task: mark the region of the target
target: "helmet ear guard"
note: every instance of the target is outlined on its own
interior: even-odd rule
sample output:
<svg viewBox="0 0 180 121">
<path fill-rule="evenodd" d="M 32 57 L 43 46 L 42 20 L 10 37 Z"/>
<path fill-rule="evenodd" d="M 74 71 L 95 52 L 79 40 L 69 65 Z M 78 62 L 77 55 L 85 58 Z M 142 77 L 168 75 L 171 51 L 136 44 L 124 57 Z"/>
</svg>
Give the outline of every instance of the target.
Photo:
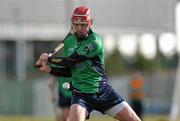
<svg viewBox="0 0 180 121">
<path fill-rule="evenodd" d="M 90 19 L 90 28 L 92 26 L 94 19 Z"/>
</svg>

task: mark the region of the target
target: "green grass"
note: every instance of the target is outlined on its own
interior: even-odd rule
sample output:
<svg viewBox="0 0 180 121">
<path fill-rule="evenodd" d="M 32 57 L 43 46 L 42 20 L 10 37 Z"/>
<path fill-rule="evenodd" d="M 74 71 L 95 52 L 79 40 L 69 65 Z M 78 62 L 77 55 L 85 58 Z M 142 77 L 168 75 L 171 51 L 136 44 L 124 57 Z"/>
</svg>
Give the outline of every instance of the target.
<svg viewBox="0 0 180 121">
<path fill-rule="evenodd" d="M 55 121 L 55 119 L 53 118 L 48 118 L 38 117 L 22 116 L 0 116 L 0 121 Z M 168 118 L 168 116 L 145 116 L 143 121 L 169 121 Z M 112 118 L 107 116 L 95 117 L 92 116 L 88 121 L 116 121 L 116 120 Z M 176 120 L 179 121 L 180 121 L 180 120 Z"/>
</svg>

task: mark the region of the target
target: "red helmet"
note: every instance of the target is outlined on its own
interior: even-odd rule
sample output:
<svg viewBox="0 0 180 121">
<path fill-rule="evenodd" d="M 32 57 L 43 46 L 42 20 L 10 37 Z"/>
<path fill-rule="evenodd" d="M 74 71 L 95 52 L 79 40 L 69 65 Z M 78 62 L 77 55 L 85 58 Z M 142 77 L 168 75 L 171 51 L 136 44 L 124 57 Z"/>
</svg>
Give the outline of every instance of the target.
<svg viewBox="0 0 180 121">
<path fill-rule="evenodd" d="M 74 11 L 71 19 L 72 21 L 72 23 L 85 23 L 89 25 L 87 26 L 91 26 L 92 25 L 92 21 L 90 13 L 90 8 L 85 7 L 83 6 L 79 6 L 81 7 L 77 7 Z"/>
</svg>

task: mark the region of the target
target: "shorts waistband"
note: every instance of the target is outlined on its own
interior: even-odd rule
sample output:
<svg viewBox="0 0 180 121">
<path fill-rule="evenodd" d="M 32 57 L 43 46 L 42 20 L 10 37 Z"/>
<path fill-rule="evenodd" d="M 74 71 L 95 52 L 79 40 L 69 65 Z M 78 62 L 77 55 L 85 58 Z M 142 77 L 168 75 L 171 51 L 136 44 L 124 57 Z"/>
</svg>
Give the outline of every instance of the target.
<svg viewBox="0 0 180 121">
<path fill-rule="evenodd" d="M 98 92 L 92 93 L 88 93 L 82 92 L 79 90 L 75 88 L 74 88 L 70 91 L 72 91 L 72 94 L 78 94 L 91 96 L 100 94 L 107 91 L 107 90 L 111 90 L 112 89 L 110 85 L 106 85 L 103 89 Z"/>
</svg>

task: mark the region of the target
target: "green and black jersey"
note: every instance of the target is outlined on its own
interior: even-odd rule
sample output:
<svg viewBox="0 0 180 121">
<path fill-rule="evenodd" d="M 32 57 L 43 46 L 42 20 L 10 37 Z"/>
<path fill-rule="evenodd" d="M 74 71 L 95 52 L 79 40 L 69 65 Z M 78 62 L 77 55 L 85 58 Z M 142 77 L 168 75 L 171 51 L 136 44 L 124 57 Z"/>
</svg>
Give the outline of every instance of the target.
<svg viewBox="0 0 180 121">
<path fill-rule="evenodd" d="M 70 68 L 71 75 L 72 79 L 72 85 L 79 90 L 84 93 L 93 93 L 98 92 L 107 85 L 107 77 L 105 72 L 104 63 L 104 51 L 102 39 L 98 34 L 92 31 L 90 31 L 89 36 L 85 38 L 82 40 L 77 40 L 74 34 L 73 34 L 66 39 L 70 39 L 75 40 L 78 42 L 72 47 L 67 46 L 67 53 L 68 53 L 67 57 L 63 57 L 51 58 L 50 57 L 49 62 L 56 64 L 63 67 L 65 69 Z M 51 72 L 49 73 L 54 74 L 54 70 L 55 71 L 57 76 L 59 71 L 59 76 L 63 76 L 62 71 L 65 73 L 64 69 L 56 69 L 53 68 Z M 65 41 L 64 45 L 66 48 L 66 45 L 70 44 L 69 41 Z"/>
</svg>

